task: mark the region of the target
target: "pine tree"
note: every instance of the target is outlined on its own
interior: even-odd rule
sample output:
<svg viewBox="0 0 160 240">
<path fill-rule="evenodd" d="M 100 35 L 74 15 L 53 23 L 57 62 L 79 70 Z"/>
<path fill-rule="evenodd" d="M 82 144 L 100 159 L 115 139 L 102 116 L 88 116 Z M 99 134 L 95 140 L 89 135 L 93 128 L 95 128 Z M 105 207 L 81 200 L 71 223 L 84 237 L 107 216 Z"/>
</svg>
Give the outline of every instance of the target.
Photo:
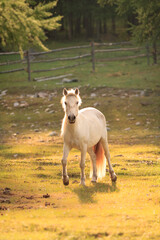
<svg viewBox="0 0 160 240">
<path fill-rule="evenodd" d="M 53 30 L 59 27 L 60 25 L 58 22 L 61 20 L 62 16 L 53 16 L 53 13 L 49 12 L 57 5 L 57 1 L 51 2 L 45 5 L 41 3 L 35 6 L 30 7 L 31 0 L 25 1 L 27 0 L 0 0 L 0 39 L 2 47 L 8 50 L 12 49 L 16 49 L 18 48 L 22 55 L 23 50 L 29 47 L 30 45 L 39 46 L 44 50 L 48 50 L 43 43 L 47 38 L 44 30 Z"/>
</svg>

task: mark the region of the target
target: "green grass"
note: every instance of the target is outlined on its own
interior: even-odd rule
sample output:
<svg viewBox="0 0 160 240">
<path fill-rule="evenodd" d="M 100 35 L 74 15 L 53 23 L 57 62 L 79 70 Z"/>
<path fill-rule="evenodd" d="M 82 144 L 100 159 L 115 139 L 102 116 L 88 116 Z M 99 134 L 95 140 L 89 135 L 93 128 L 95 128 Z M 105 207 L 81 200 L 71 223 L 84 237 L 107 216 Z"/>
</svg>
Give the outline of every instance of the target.
<svg viewBox="0 0 160 240">
<path fill-rule="evenodd" d="M 160 70 L 159 65 L 147 66 L 146 59 L 124 61 L 108 63 L 96 63 L 96 73 L 91 73 L 91 63 L 67 71 L 79 80 L 78 84 L 58 84 L 61 80 L 43 82 L 39 83 L 35 82 L 28 83 L 26 73 L 0 74 L 0 90 L 8 89 L 7 94 L 0 99 L 0 205 L 0 240 L 21 240 L 66 239 L 70 240 L 83 239 L 114 239 L 140 239 L 145 240 L 160 239 L 160 171 L 159 124 L 160 120 L 159 113 L 159 98 L 160 88 L 159 78 Z M 89 175 L 90 167 L 89 155 L 86 159 L 86 187 L 79 186 L 80 178 L 80 170 L 79 166 L 80 154 L 77 150 L 73 149 L 68 157 L 68 171 L 70 179 L 70 186 L 64 187 L 61 177 L 62 140 L 60 136 L 61 121 L 63 117 L 63 111 L 60 105 L 60 101 L 63 87 L 78 87 L 79 85 L 83 103 L 81 107 L 95 106 L 105 114 L 109 129 L 108 133 L 111 161 L 118 178 L 116 185 L 111 183 L 108 172 L 105 178 L 94 185 L 90 183 Z M 29 96 L 41 91 L 49 94 L 55 93 L 51 100 L 48 96 L 44 98 L 37 98 Z M 14 107 L 14 102 L 28 102 L 26 107 Z M 58 136 L 48 136 L 53 131 L 57 131 Z M 41 68 L 45 65 L 39 64 L 32 68 Z M 56 75 L 66 73 L 66 71 L 57 71 Z M 62 47 L 61 43 L 57 43 L 55 47 Z M 91 93 L 95 93 L 97 97 L 90 97 Z M 49 194 L 49 198 L 43 198 L 45 194 Z M 70 46 L 67 42 L 64 46 Z M 10 188 L 9 192 L 4 188 Z M 71 51 L 71 55 L 76 54 Z M 51 63 L 49 67 L 53 67 Z"/>
</svg>

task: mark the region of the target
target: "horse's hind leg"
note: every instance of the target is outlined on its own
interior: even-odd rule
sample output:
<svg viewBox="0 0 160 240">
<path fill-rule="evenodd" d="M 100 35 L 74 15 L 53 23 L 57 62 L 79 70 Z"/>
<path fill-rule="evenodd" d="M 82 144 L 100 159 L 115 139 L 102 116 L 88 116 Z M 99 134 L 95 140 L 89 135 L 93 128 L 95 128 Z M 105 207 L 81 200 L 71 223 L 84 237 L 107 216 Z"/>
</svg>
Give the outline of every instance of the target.
<svg viewBox="0 0 160 240">
<path fill-rule="evenodd" d="M 88 152 L 89 153 L 92 163 L 92 165 L 93 173 L 91 182 L 95 183 L 97 180 L 97 174 L 96 159 L 96 155 L 91 147 L 90 149 L 89 147 Z"/>
<path fill-rule="evenodd" d="M 110 156 L 108 144 L 107 137 L 103 138 L 102 137 L 101 141 L 105 154 L 108 164 L 109 168 L 109 172 L 111 177 L 112 182 L 116 182 L 117 178 L 117 177 L 112 167 L 110 160 Z"/>
<path fill-rule="evenodd" d="M 63 149 L 62 165 L 62 175 L 63 183 L 64 185 L 68 185 L 69 183 L 69 178 L 67 172 L 67 159 L 70 149 L 65 143 Z"/>
</svg>

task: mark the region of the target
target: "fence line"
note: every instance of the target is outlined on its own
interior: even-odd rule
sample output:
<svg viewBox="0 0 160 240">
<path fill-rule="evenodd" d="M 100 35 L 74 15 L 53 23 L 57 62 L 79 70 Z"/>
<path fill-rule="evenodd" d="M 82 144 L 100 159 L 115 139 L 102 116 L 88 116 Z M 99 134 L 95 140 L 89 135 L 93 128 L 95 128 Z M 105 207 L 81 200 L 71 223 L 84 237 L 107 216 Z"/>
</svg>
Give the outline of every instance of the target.
<svg viewBox="0 0 160 240">
<path fill-rule="evenodd" d="M 56 67 L 57 68 L 45 69 L 35 70 L 31 70 L 31 64 L 36 63 L 46 63 L 60 61 L 66 61 L 82 59 L 84 58 L 91 57 L 90 60 L 92 64 L 92 70 L 94 73 L 95 69 L 95 63 L 99 61 L 116 61 L 128 59 L 132 59 L 142 57 L 147 57 L 147 63 L 149 66 L 150 62 L 150 55 L 151 57 L 149 46 L 147 43 L 146 48 L 142 47 L 127 47 L 129 48 L 123 47 L 118 48 L 100 49 L 94 49 L 97 47 L 109 47 L 121 45 L 132 45 L 132 43 L 131 42 L 127 42 L 105 43 L 97 43 L 91 42 L 91 44 L 79 46 L 74 46 L 56 49 L 51 50 L 46 52 L 34 52 L 32 53 L 28 51 L 24 51 L 23 53 L 26 58 L 26 60 L 21 60 L 5 62 L 0 63 L 0 66 L 11 65 L 20 63 L 24 64 L 28 64 L 26 68 L 21 68 L 5 71 L 0 71 L 0 74 L 17 72 L 20 71 L 24 71 L 28 72 L 28 81 L 31 81 L 31 73 L 36 73 L 52 71 L 63 69 L 76 67 L 83 64 L 87 64 L 86 63 L 80 63 L 72 65 Z M 80 49 L 84 48 L 90 48 L 90 53 L 87 53 L 76 56 L 70 57 L 62 57 L 50 59 L 35 60 L 35 58 L 42 55 L 51 54 L 51 53 L 65 51 L 75 49 Z M 146 50 L 146 55 L 145 53 L 132 56 L 116 57 L 108 58 L 104 59 L 96 58 L 96 53 L 102 53 L 119 52 L 134 51 L 136 52 L 141 50 Z M 17 55 L 21 53 L 17 52 L 6 52 L 4 53 L 0 53 L 0 56 L 5 55 Z M 46 78 L 49 79 L 49 77 Z M 54 77 L 51 78 L 54 79 Z"/>
<path fill-rule="evenodd" d="M 97 59 L 96 62 L 108 62 L 120 60 L 133 59 L 137 58 L 144 57 L 147 55 L 145 54 L 141 54 L 134 56 L 120 57 L 113 58 L 101 59 Z"/>
<path fill-rule="evenodd" d="M 1 74 L 10 73 L 21 71 L 25 71 L 27 69 L 23 68 L 18 68 L 20 69 L 15 69 L 6 71 L 2 71 L 0 72 Z"/>
<path fill-rule="evenodd" d="M 33 70 L 32 73 L 45 72 L 49 71 L 53 71 L 62 69 L 75 67 L 80 65 L 87 64 L 85 63 L 79 63 L 77 64 L 71 65 L 59 67 L 50 69 L 45 69 L 37 70 Z"/>
<path fill-rule="evenodd" d="M 99 50 L 95 50 L 95 53 L 106 52 L 115 52 L 119 51 L 117 52 L 122 51 L 135 51 L 144 49 L 145 48 L 140 48 L 136 47 L 138 48 L 126 48 L 112 49 L 107 49 Z"/>
<path fill-rule="evenodd" d="M 20 52 L 2 52 L 1 51 L 0 56 L 3 55 L 20 55 Z"/>
<path fill-rule="evenodd" d="M 50 53 L 63 51 L 68 50 L 75 49 L 88 48 L 91 46 L 89 45 L 84 45 L 80 46 L 75 46 L 63 48 L 56 49 L 43 52 L 38 52 L 32 53 L 30 54 L 34 56 L 39 55 L 50 54 Z"/>
<path fill-rule="evenodd" d="M 109 46 L 122 45 L 132 45 L 132 42 L 127 42 L 129 41 L 125 42 L 127 41 L 123 42 L 119 42 L 109 43 L 98 43 L 94 42 L 94 45 L 97 46 Z"/>
</svg>

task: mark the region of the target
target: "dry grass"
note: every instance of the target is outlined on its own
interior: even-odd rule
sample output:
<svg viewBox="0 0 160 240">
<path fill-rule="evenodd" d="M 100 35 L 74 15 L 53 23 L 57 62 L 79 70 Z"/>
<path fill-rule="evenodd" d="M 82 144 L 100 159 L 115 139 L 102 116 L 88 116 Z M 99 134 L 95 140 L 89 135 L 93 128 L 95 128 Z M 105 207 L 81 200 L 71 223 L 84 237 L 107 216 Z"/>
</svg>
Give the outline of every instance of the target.
<svg viewBox="0 0 160 240">
<path fill-rule="evenodd" d="M 61 121 L 63 113 L 59 104 L 61 96 L 61 90 L 57 89 L 57 94 L 51 102 L 46 98 L 31 98 L 26 96 L 22 97 L 28 104 L 27 108 L 13 107 L 15 101 L 20 101 L 20 94 L 8 94 L 1 99 L 1 127 L 0 168 L 1 166 L 0 179 L 1 183 L 0 188 L 0 240 L 57 239 L 140 239 L 160 239 L 160 169 L 159 146 L 159 104 L 157 91 L 148 92 L 147 96 L 141 96 L 141 92 L 134 90 L 128 90 L 101 88 L 81 88 L 83 106 L 97 106 L 106 116 L 109 129 L 109 144 L 113 166 L 118 176 L 117 185 L 111 183 L 108 172 L 103 180 L 94 185 L 90 184 L 89 173 L 90 162 L 88 154 L 86 161 L 86 187 L 79 186 L 80 172 L 79 164 L 80 156 L 78 151 L 72 150 L 68 163 L 68 170 L 70 178 L 70 184 L 67 188 L 62 185 L 61 174 L 62 140 L 59 136 L 48 136 L 53 129 L 59 134 Z M 50 109 L 55 111 L 51 114 L 45 111 L 51 103 L 54 104 Z M 96 98 L 90 98 L 91 91 L 96 94 Z"/>
</svg>

